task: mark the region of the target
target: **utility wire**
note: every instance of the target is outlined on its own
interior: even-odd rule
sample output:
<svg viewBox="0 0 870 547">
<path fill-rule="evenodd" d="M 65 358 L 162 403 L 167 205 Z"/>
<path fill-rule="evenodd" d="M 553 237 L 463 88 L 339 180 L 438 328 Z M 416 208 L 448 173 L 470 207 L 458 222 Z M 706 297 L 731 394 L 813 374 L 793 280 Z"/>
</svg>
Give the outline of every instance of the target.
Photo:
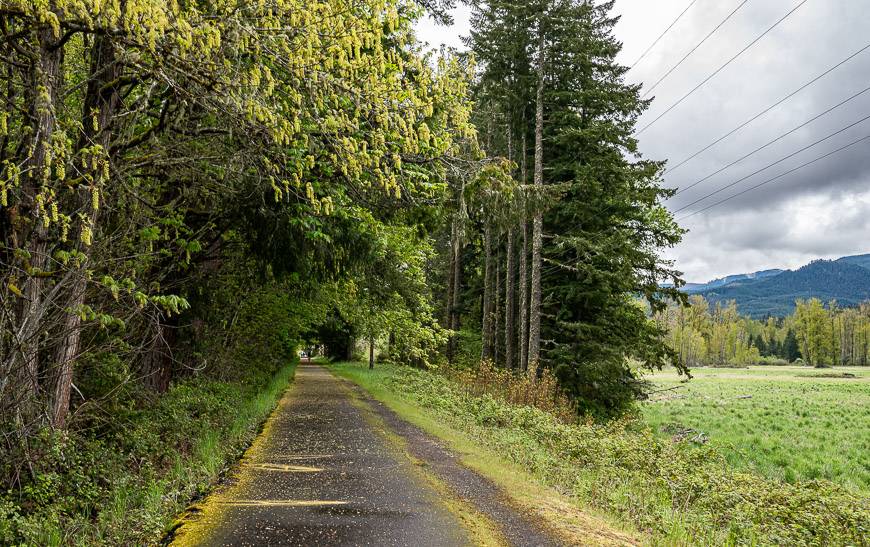
<svg viewBox="0 0 870 547">
<path fill-rule="evenodd" d="M 809 119 L 761 146 L 757 148 L 706 176 L 690 185 L 684 188 L 680 188 L 671 199 L 684 192 L 687 191 L 748 158 L 806 126 L 860 96 L 870 91 L 870 86 L 867 87 L 821 113 Z"/>
<path fill-rule="evenodd" d="M 781 174 L 750 187 L 730 196 L 699 210 L 682 217 L 678 221 L 682 221 L 693 216 L 706 211 L 767 184 L 771 183 L 808 166 L 852 147 L 870 138 L 869 134 L 850 143 L 798 166 Z"/>
<path fill-rule="evenodd" d="M 809 0 L 802 0 L 787 13 L 727 61 L 659 115 L 653 120 L 638 131 L 635 135 L 640 135 L 674 109 L 738 58 L 752 47 L 776 27 L 784 21 Z"/>
<path fill-rule="evenodd" d="M 744 0 L 733 10 L 714 28 L 699 42 L 662 76 L 650 87 L 643 93 L 643 98 L 645 98 L 663 81 L 699 48 L 744 6 L 749 0 Z"/>
<path fill-rule="evenodd" d="M 628 70 L 632 70 L 654 47 L 671 29 L 698 0 L 692 0 L 688 5 L 670 24 L 646 49 L 634 63 L 630 66 Z"/>
<path fill-rule="evenodd" d="M 678 213 L 688 208 L 744 181 L 751 177 L 785 161 L 831 138 L 846 131 L 851 128 L 869 119 L 870 119 L 870 114 L 861 119 L 826 136 L 788 155 L 783 157 L 776 161 L 719 189 L 705 195 L 689 204 L 678 209 L 673 213 Z"/>
<path fill-rule="evenodd" d="M 667 168 L 663 174 L 668 174 L 678 169 L 690 161 L 734 134 L 788 100 L 800 92 L 818 81 L 827 75 L 865 51 L 870 48 L 870 43 L 864 46 L 839 62 L 805 83 L 752 117 L 680 162 L 673 167 Z"/>
<path fill-rule="evenodd" d="M 749 119 L 692 155 L 679 163 L 673 168 L 666 170 L 663 174 L 668 174 L 714 146 L 772 110 L 797 94 L 801 91 L 812 85 L 827 75 L 867 50 L 870 49 L 870 42 L 862 47 L 832 66 L 797 88 Z M 804 123 L 787 133 L 768 143 L 763 148 L 813 121 L 848 102 L 860 95 L 867 92 L 870 88 L 867 88 L 856 94 Z M 775 165 L 780 162 L 769 165 L 769 166 L 754 173 L 748 177 L 741 179 L 738 183 Z M 589 239 L 593 242 L 603 238 L 606 234 L 600 233 Z M 709 207 L 680 218 L 678 221 L 701 212 L 708 210 Z M 602 210 L 601 213 L 606 213 L 613 209 L 613 205 L 609 205 Z M 679 189 L 676 195 L 689 189 L 697 184 L 697 183 L 683 189 Z M 686 207 L 679 209 L 673 213 L 677 213 L 694 204 L 694 203 Z M 699 200 L 700 202 L 715 194 L 710 194 Z M 817 144 L 837 134 L 836 133 L 816 143 Z M 760 150 L 760 148 L 749 154 L 750 155 Z M 779 162 L 789 158 L 787 157 Z M 857 143 L 852 143 L 850 146 Z"/>
</svg>

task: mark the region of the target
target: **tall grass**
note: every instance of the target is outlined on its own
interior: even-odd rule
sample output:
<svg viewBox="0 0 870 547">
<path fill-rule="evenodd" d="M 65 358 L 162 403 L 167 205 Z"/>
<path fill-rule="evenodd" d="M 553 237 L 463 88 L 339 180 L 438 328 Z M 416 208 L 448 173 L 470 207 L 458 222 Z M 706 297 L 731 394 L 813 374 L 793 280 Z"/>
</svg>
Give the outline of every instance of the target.
<svg viewBox="0 0 870 547">
<path fill-rule="evenodd" d="M 498 368 L 490 360 L 483 360 L 478 366 L 467 368 L 455 368 L 449 367 L 439 370 L 443 375 L 460 385 L 466 394 L 475 396 L 488 395 L 514 405 L 533 407 L 553 415 L 565 423 L 577 422 L 577 411 L 576 406 L 560 387 L 558 381 L 549 369 L 544 369 L 539 373 L 532 369 L 521 371 L 514 371 Z"/>
<path fill-rule="evenodd" d="M 816 479 L 825 479 L 870 494 L 870 450 L 867 433 L 870 422 L 870 368 L 839 368 L 840 378 L 811 377 L 812 370 L 805 367 L 752 367 L 747 369 L 733 370 L 699 368 L 693 371 L 694 379 L 684 384 L 676 374 L 668 372 L 656 373 L 647 377 L 663 390 L 641 405 L 644 417 L 659 435 L 670 439 L 675 430 L 693 431 L 703 435 L 734 467 L 792 483 Z M 844 371 L 853 374 L 855 378 L 841 377 Z"/>
</svg>

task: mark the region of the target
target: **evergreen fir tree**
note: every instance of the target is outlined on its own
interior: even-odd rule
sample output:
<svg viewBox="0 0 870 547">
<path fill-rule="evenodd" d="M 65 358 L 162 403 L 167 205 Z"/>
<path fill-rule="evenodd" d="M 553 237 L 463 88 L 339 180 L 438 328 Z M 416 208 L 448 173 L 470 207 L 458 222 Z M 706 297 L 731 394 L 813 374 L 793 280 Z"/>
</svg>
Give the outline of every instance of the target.
<svg viewBox="0 0 870 547">
<path fill-rule="evenodd" d="M 790 362 L 794 362 L 801 356 L 800 353 L 797 338 L 793 330 L 789 329 L 787 334 L 784 340 L 781 355 L 784 358 Z"/>
<path fill-rule="evenodd" d="M 662 280 L 678 281 L 679 276 L 670 263 L 660 259 L 657 252 L 678 242 L 683 233 L 660 201 L 671 194 L 657 184 L 663 163 L 641 159 L 633 136 L 636 120 L 650 103 L 639 98 L 640 87 L 623 82 L 626 69 L 614 60 L 622 45 L 612 36 L 616 19 L 610 15 L 614 2 L 597 4 L 588 0 L 541 0 L 521 5 L 498 0 L 476 3 L 472 46 L 481 66 L 478 100 L 500 105 L 500 118 L 522 128 L 531 143 L 538 80 L 534 69 L 543 54 L 543 181 L 550 194 L 558 190 L 561 199 L 544 209 L 541 279 L 541 363 L 554 369 L 564 385 L 587 411 L 617 412 L 643 389 L 627 364 L 626 357 L 635 357 L 650 367 L 660 367 L 673 359 L 659 331 L 635 297 L 641 294 L 654 311 L 664 308 L 664 297 L 679 297 L 673 289 L 660 289 Z M 497 117 L 490 115 L 488 123 L 478 124 L 486 142 L 511 133 L 491 122 Z M 508 79 L 504 70 L 513 63 L 523 66 L 528 77 Z M 507 107 L 509 98 L 524 105 Z M 533 201 L 546 201 L 536 192 Z M 530 334 L 530 362 L 534 356 Z"/>
</svg>

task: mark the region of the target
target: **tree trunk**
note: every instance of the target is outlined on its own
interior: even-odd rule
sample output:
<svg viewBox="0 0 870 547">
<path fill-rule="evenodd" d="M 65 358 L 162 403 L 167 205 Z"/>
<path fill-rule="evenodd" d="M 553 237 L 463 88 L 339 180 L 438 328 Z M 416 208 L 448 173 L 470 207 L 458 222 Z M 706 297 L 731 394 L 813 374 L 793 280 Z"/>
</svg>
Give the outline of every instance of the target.
<svg viewBox="0 0 870 547">
<path fill-rule="evenodd" d="M 460 282 L 461 260 L 458 221 L 454 219 L 451 226 L 451 239 L 450 262 L 448 286 L 447 317 L 446 328 L 455 333 L 458 329 L 458 294 L 461 288 Z M 453 362 L 455 357 L 456 341 L 456 334 L 452 334 L 448 340 L 447 351 L 447 358 L 449 363 Z"/>
<path fill-rule="evenodd" d="M 374 357 L 375 341 L 374 337 L 369 337 L 369 368 L 370 370 L 374 369 L 374 364 L 375 362 Z"/>
<path fill-rule="evenodd" d="M 156 393 L 163 393 L 168 389 L 172 375 L 172 364 L 171 349 L 175 344 L 178 328 L 177 319 L 173 318 L 165 323 L 159 316 L 154 319 L 154 330 L 153 337 L 148 344 L 148 349 L 141 366 L 144 388 Z"/>
<path fill-rule="evenodd" d="M 451 223 L 450 247 L 451 251 L 449 255 L 446 271 L 446 286 L 447 288 L 445 300 L 445 309 L 443 327 L 447 329 L 451 329 L 452 313 L 453 293 L 455 288 L 454 284 L 455 254 L 453 251 L 457 234 L 456 220 L 454 219 Z"/>
<path fill-rule="evenodd" d="M 492 252 L 491 229 L 487 223 L 484 232 L 485 264 L 484 279 L 484 290 L 482 316 L 482 349 L 481 360 L 491 359 L 493 354 L 492 349 L 492 280 Z"/>
<path fill-rule="evenodd" d="M 505 329 L 504 333 L 505 337 L 505 365 L 508 369 L 512 369 L 516 368 L 515 341 L 515 280 L 514 278 L 516 267 L 514 255 L 514 231 L 512 227 L 507 233 L 505 277 Z"/>
<path fill-rule="evenodd" d="M 112 132 L 111 125 L 120 102 L 117 88 L 114 84 L 121 75 L 121 65 L 117 62 L 115 48 L 110 37 L 102 35 L 96 37 L 93 44 L 90 75 L 82 110 L 83 132 L 78 149 L 91 145 L 101 146 L 107 162 Z M 60 428 L 64 427 L 69 408 L 70 391 L 74 363 L 79 353 L 81 329 L 81 320 L 78 310 L 84 305 L 88 278 L 83 266 L 76 272 L 69 293 L 68 309 L 72 311 L 65 318 L 61 339 L 56 350 L 57 372 L 55 378 L 51 414 L 53 426 Z M 92 233 L 96 231 L 98 208 L 91 206 L 91 190 L 83 185 L 75 190 L 77 200 L 84 209 L 91 209 L 84 216 Z M 89 172 L 97 189 L 102 176 L 99 168 Z M 89 243 L 79 241 L 79 251 L 89 256 Z M 95 128 L 92 118 L 96 112 L 97 123 Z"/>
<path fill-rule="evenodd" d="M 462 245 L 459 239 L 459 230 L 457 226 L 457 235 L 453 245 L 453 290 L 451 306 L 451 316 L 450 329 L 455 333 L 457 333 L 461 327 L 460 320 L 460 304 L 462 264 Z M 457 334 L 455 334 L 451 337 L 449 348 L 449 357 L 451 361 L 455 358 L 455 354 L 457 342 Z"/>
<path fill-rule="evenodd" d="M 345 355 L 344 360 L 347 361 L 352 361 L 354 360 L 356 344 L 357 340 L 354 336 L 349 336 L 347 340 L 347 344 L 344 350 Z"/>
<path fill-rule="evenodd" d="M 17 416 L 23 421 L 29 421 L 36 417 L 39 388 L 39 368 L 40 341 L 44 328 L 45 304 L 43 300 L 44 279 L 37 274 L 45 270 L 48 263 L 48 251 L 47 232 L 40 217 L 49 213 L 38 206 L 36 199 L 41 190 L 43 178 L 48 179 L 52 161 L 51 151 L 56 125 L 55 103 L 60 85 L 62 58 L 62 48 L 54 48 L 55 38 L 52 30 L 47 26 L 37 33 L 39 56 L 33 67 L 27 92 L 27 98 L 31 108 L 30 114 L 35 123 L 29 156 L 24 164 L 28 174 L 23 181 L 22 193 L 31 223 L 23 223 L 35 227 L 31 230 L 26 227 L 15 236 L 29 254 L 27 277 L 23 285 L 24 304 L 19 307 L 17 342 L 19 349 L 13 355 L 9 369 L 15 380 L 16 393 L 13 402 L 17 407 Z"/>
<path fill-rule="evenodd" d="M 494 318 L 493 325 L 493 334 L 494 362 L 498 365 L 501 361 L 501 349 L 499 341 L 501 331 L 500 324 L 502 319 L 501 312 L 501 280 L 500 269 L 501 265 L 498 255 L 494 260 L 495 264 L 494 283 L 495 297 L 493 307 L 493 314 Z"/>
<path fill-rule="evenodd" d="M 543 219 L 540 203 L 536 203 L 533 222 L 531 294 L 529 329 L 529 337 L 528 360 L 529 366 L 539 370 L 540 350 L 540 332 L 542 291 L 541 286 L 541 262 Z M 537 72 L 536 111 L 535 134 L 535 150 L 534 183 L 536 190 L 540 190 L 543 185 L 543 168 L 544 82 L 545 46 L 543 31 L 541 31 Z"/>
<path fill-rule="evenodd" d="M 524 202 L 523 219 L 520 226 L 522 239 L 519 266 L 519 330 L 518 334 L 519 342 L 519 362 L 518 367 L 522 370 L 526 370 L 528 365 L 528 269 L 527 265 L 529 248 L 528 243 L 528 224 L 526 218 L 527 209 Z M 524 190 L 527 183 L 527 173 L 526 162 L 527 152 L 526 137 L 524 132 L 522 142 L 521 177 Z"/>
</svg>

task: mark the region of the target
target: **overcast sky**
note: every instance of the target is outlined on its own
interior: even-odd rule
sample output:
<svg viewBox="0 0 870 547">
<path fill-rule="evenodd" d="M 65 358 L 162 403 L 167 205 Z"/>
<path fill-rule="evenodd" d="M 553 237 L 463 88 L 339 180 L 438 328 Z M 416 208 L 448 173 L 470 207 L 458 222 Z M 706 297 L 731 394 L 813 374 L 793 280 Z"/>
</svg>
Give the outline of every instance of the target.
<svg viewBox="0 0 870 547">
<path fill-rule="evenodd" d="M 864 141 L 731 200 L 687 218 L 692 213 L 870 135 L 870 118 L 757 174 L 751 174 L 870 115 L 870 89 L 823 116 L 747 158 L 674 197 L 667 204 L 690 232 L 681 245 L 669 253 L 689 281 L 704 281 L 725 275 L 774 268 L 796 268 L 816 258 L 834 258 L 851 254 L 870 253 L 870 139 Z M 801 7 L 697 91 L 640 135 L 642 153 L 650 159 L 667 159 L 672 167 L 870 43 L 870 3 L 866 0 L 808 0 Z M 870 86 L 870 48 L 744 128 L 663 178 L 667 187 L 686 188 Z M 797 5 L 801 0 L 750 0 L 652 92 L 655 100 L 637 128 L 647 125 Z M 698 0 L 628 76 L 628 80 L 652 85 L 736 8 L 743 0 Z M 691 0 L 616 0 L 615 12 L 622 16 L 615 33 L 625 46 L 620 61 L 630 67 Z M 418 26 L 419 38 L 433 45 L 462 46 L 458 36 L 469 34 L 468 7 L 455 9 L 456 24 L 448 29 L 423 20 Z M 746 177 L 741 182 L 693 205 L 696 200 Z"/>
</svg>

